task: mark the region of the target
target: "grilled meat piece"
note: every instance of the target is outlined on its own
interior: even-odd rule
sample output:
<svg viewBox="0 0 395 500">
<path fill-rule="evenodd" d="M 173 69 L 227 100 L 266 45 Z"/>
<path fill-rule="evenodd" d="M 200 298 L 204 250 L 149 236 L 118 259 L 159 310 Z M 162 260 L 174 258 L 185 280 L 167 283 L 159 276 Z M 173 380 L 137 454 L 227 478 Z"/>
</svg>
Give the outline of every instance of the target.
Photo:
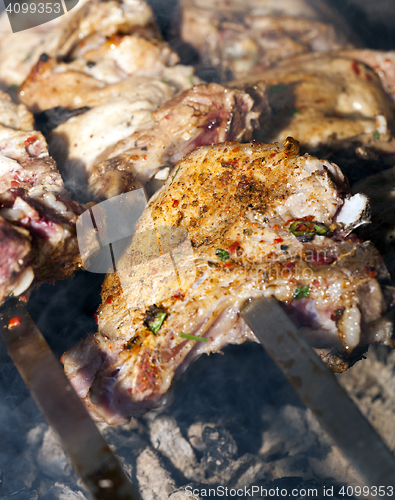
<svg viewBox="0 0 395 500">
<path fill-rule="evenodd" d="M 384 89 L 395 101 L 395 51 L 383 51 L 364 49 L 355 49 L 353 50 L 340 51 L 339 55 L 355 60 L 360 61 L 371 67 L 378 75 L 380 78 Z"/>
<path fill-rule="evenodd" d="M 338 31 L 330 23 L 327 6 L 324 17 L 319 15 L 319 2 L 297 2 L 249 1 L 247 3 L 198 0 L 182 0 L 177 24 L 175 45 L 179 37 L 188 47 L 192 46 L 199 53 L 201 70 L 213 68 L 217 71 L 220 81 L 224 81 L 258 73 L 281 60 L 303 53 L 329 51 L 348 46 L 344 27 Z"/>
<path fill-rule="evenodd" d="M 80 44 L 85 48 L 87 44 L 90 49 L 83 52 L 79 46 L 72 55 L 72 61 L 61 62 L 56 58 L 45 55 L 41 57 L 19 89 L 19 99 L 35 113 L 60 106 L 66 108 L 78 108 L 82 106 L 96 106 L 102 104 L 109 98 L 120 94 L 133 85 L 133 81 L 128 78 L 132 76 L 144 76 L 154 79 L 163 80 L 175 87 L 174 91 L 190 87 L 193 76 L 193 68 L 179 67 L 174 68 L 179 58 L 168 46 L 165 42 L 150 41 L 140 36 L 114 36 L 109 39 L 98 34 L 91 36 L 92 40 L 85 40 Z"/>
<path fill-rule="evenodd" d="M 36 283 L 44 281 L 50 282 L 70 276 L 79 263 L 79 255 L 75 232 L 76 217 L 85 209 L 71 200 L 69 195 L 63 186 L 63 182 L 53 160 L 48 154 L 46 142 L 42 134 L 33 129 L 33 117 L 23 104 L 15 105 L 7 94 L 0 93 L 0 234 L 1 247 L 0 278 L 0 303 L 10 294 L 19 295 L 28 289 L 34 278 Z"/>
<path fill-rule="evenodd" d="M 158 172 L 159 168 L 164 167 L 157 175 L 165 180 L 171 168 L 186 154 L 198 146 L 232 140 L 247 140 L 251 138 L 254 121 L 257 122 L 260 114 L 265 108 L 265 102 L 261 101 L 253 110 L 253 101 L 246 93 L 228 88 L 213 83 L 196 86 L 180 94 L 164 104 L 151 114 L 152 121 L 145 126 L 140 126 L 136 132 L 102 153 L 103 161 L 92 169 L 89 181 L 91 189 L 97 199 L 110 197 L 129 189 L 127 182 L 118 183 L 117 191 L 108 187 L 114 185 L 113 177 L 129 173 L 131 182 L 136 178 L 145 183 Z"/>
<path fill-rule="evenodd" d="M 44 122 L 44 128 L 53 130 L 48 136 L 50 148 L 67 182 L 79 195 L 86 194 L 86 180 L 95 164 L 110 158 L 105 154 L 119 142 L 132 136 L 136 131 L 149 129 L 153 122 L 151 114 L 161 105 L 178 93 L 201 81 L 193 75 L 193 68 L 177 64 L 179 59 L 176 53 L 164 42 L 160 40 L 157 32 L 152 29 L 152 16 L 138 14 L 143 4 L 139 1 L 132 3 L 123 15 L 124 23 L 121 28 L 115 21 L 109 37 L 109 29 L 93 22 L 96 10 L 89 11 L 84 23 L 91 28 L 79 32 L 80 38 L 71 43 L 68 51 L 53 57 L 43 54 L 20 88 L 19 95 L 22 102 L 39 115 L 41 122 L 43 117 L 60 115 L 64 119 L 52 128 Z M 113 196 L 117 191 L 117 186 L 127 185 L 127 189 L 136 182 L 128 173 L 105 175 L 106 197 Z M 127 22 L 134 9 L 136 18 L 132 23 Z M 100 10 L 101 3 L 95 2 L 96 8 Z"/>
<path fill-rule="evenodd" d="M 241 305 L 250 297 L 273 296 L 279 300 L 319 355 L 336 371 L 344 370 L 357 359 L 368 344 L 378 342 L 392 346 L 392 322 L 389 309 L 393 300 L 392 290 L 382 285 L 388 280 L 388 274 L 378 253 L 371 244 L 349 235 L 353 228 L 367 220 L 367 198 L 359 193 L 352 198 L 347 189 L 347 182 L 338 166 L 308 155 L 300 156 L 297 142 L 289 137 L 283 147 L 279 145 L 225 143 L 197 148 L 180 162 L 174 174 L 144 211 L 131 244 L 117 263 L 118 274 L 108 274 L 102 290 L 103 303 L 98 312 L 99 331 L 63 355 L 66 373 L 94 416 L 113 424 L 124 422 L 130 416 L 163 403 L 174 376 L 182 373 L 194 359 L 203 353 L 217 352 L 228 343 L 238 344 L 256 338 L 239 316 Z M 160 235 L 161 252 L 155 252 L 156 230 Z"/>
<path fill-rule="evenodd" d="M 266 91 L 272 114 L 271 119 L 263 123 L 257 135 L 257 139 L 265 141 L 283 141 L 289 134 L 299 140 L 303 150 L 335 160 L 344 171 L 352 182 L 392 164 L 395 158 L 395 142 L 393 138 L 394 122 L 394 104 L 383 88 L 380 79 L 372 68 L 357 60 L 331 54 L 316 54 L 297 58 L 292 61 L 284 62 L 258 76 L 239 81 L 233 84 L 238 88 Z"/>
<path fill-rule="evenodd" d="M 88 40 L 96 33 L 100 33 L 101 37 L 110 37 L 117 34 L 127 34 L 134 33 L 151 38 L 160 36 L 154 20 L 153 14 L 148 4 L 142 0 L 109 1 L 95 0 L 80 0 L 75 8 L 66 14 L 42 26 L 27 30 L 16 37 L 12 34 L 6 34 L 1 37 L 0 44 L 0 81 L 7 86 L 19 85 L 24 81 L 42 53 L 62 59 L 72 58 L 73 51 L 80 47 L 84 40 Z M 4 11 L 0 19 L 0 25 L 2 33 L 8 33 L 10 30 L 7 16 Z"/>
</svg>

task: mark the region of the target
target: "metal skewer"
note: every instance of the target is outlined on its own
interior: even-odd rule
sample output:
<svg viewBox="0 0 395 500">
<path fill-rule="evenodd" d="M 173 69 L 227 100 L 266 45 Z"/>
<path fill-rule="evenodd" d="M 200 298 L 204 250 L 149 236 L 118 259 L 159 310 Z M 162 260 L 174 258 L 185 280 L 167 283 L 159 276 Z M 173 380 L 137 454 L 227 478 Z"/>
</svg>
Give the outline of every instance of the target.
<svg viewBox="0 0 395 500">
<path fill-rule="evenodd" d="M 7 351 L 48 423 L 58 434 L 60 441 L 76 471 L 83 481 L 92 498 L 96 500 L 139 500 L 139 495 L 137 490 L 128 479 L 116 458 L 89 415 L 83 403 L 75 392 L 58 361 L 24 306 L 16 299 L 10 299 L 0 310 L 0 336 L 6 347 Z"/>
<path fill-rule="evenodd" d="M 308 408 L 312 411 L 319 422 L 359 473 L 368 486 L 385 487 L 395 486 L 395 458 L 372 427 L 320 359 L 304 339 L 274 298 L 259 298 L 247 302 L 241 314 L 265 349 L 281 370 Z"/>
</svg>

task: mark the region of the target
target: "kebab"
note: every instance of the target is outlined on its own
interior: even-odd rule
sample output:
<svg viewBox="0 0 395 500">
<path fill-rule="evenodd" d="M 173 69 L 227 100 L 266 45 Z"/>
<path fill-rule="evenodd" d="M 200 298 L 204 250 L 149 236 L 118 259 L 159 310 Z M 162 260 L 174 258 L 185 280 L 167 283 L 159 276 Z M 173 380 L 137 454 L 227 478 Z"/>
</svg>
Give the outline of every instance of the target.
<svg viewBox="0 0 395 500">
<path fill-rule="evenodd" d="M 198 148 L 184 158 L 142 215 L 131 243 L 117 263 L 117 273 L 107 275 L 102 292 L 103 301 L 97 315 L 99 330 L 63 355 L 65 369 L 73 385 L 94 416 L 115 425 L 124 422 L 132 415 L 162 404 L 173 379 L 201 354 L 220 351 L 227 343 L 239 344 L 256 338 L 240 317 L 240 308 L 247 298 L 274 296 L 278 300 L 326 364 L 334 371 L 343 371 L 361 357 L 369 344 L 378 342 L 391 346 L 393 289 L 389 286 L 389 277 L 381 258 L 371 243 L 362 241 L 349 234 L 368 217 L 367 198 L 361 194 L 350 196 L 345 178 L 336 165 L 308 155 L 300 156 L 297 142 L 290 137 L 283 145 L 226 143 Z M 191 251 L 187 251 L 180 240 L 170 256 L 164 252 L 156 256 L 151 233 L 169 227 L 188 232 Z"/>
</svg>

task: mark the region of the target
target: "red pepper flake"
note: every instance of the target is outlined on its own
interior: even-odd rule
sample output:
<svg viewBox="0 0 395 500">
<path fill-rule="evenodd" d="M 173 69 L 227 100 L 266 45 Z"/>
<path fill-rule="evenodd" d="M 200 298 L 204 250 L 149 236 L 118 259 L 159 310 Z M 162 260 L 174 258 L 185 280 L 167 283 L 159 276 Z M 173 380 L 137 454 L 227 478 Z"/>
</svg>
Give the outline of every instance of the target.
<svg viewBox="0 0 395 500">
<path fill-rule="evenodd" d="M 172 207 L 177 207 L 179 203 L 179 200 L 174 200 L 172 204 Z"/>
<path fill-rule="evenodd" d="M 109 296 L 106 301 L 108 303 L 106 304 L 111 304 L 112 302 L 112 296 Z"/>
<path fill-rule="evenodd" d="M 294 268 L 294 264 L 291 262 L 287 262 L 285 266 L 287 269 L 292 270 Z"/>
<path fill-rule="evenodd" d="M 11 180 L 11 187 L 18 187 L 20 183 L 17 181 L 13 180 L 12 182 Z"/>
<path fill-rule="evenodd" d="M 94 318 L 97 324 L 98 324 L 98 318 L 97 314 L 94 314 Z"/>
<path fill-rule="evenodd" d="M 270 156 L 270 158 L 272 158 L 276 156 L 276 153 L 272 153 Z"/>
<path fill-rule="evenodd" d="M 336 259 L 335 257 L 328 255 L 326 255 L 324 251 L 317 251 L 315 248 L 312 253 L 311 258 L 312 262 L 317 265 L 328 265 L 334 262 Z"/>
<path fill-rule="evenodd" d="M 366 271 L 370 278 L 374 278 L 378 276 L 378 274 L 377 270 L 373 267 L 369 266 L 370 267 L 365 267 L 364 270 Z"/>
<path fill-rule="evenodd" d="M 283 240 L 282 238 L 275 238 L 274 241 L 275 245 L 276 243 L 280 243 L 284 241 Z"/>
<path fill-rule="evenodd" d="M 234 253 L 236 250 L 240 248 L 240 243 L 237 241 L 235 241 L 235 242 L 231 244 L 228 248 L 228 249 L 230 253 Z"/>
<path fill-rule="evenodd" d="M 21 317 L 14 317 L 10 319 L 8 325 L 8 329 L 12 329 L 21 325 Z"/>
<path fill-rule="evenodd" d="M 278 231 L 279 229 L 279 228 L 278 224 L 274 224 L 273 226 L 273 230 Z"/>
<path fill-rule="evenodd" d="M 177 300 L 179 299 L 182 299 L 184 297 L 183 294 L 179 293 L 180 294 L 176 294 L 172 297 Z"/>
<path fill-rule="evenodd" d="M 38 139 L 37 135 L 34 135 L 30 137 L 25 140 L 24 143 L 25 147 L 31 146 L 30 145 L 38 140 Z"/>
<path fill-rule="evenodd" d="M 361 72 L 360 69 L 359 65 L 357 61 L 353 61 L 351 64 L 352 70 L 356 76 L 359 76 Z"/>
</svg>

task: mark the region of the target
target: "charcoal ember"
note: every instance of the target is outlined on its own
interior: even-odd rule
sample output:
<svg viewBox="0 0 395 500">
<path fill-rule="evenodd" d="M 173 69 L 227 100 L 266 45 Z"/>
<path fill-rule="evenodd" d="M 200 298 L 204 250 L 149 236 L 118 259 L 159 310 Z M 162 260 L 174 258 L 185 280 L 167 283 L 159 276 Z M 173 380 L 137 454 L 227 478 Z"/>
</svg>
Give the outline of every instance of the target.
<svg viewBox="0 0 395 500">
<path fill-rule="evenodd" d="M 175 481 L 167 470 L 156 452 L 151 447 L 147 447 L 139 456 L 137 459 L 136 468 L 136 475 L 141 496 L 143 500 L 168 500 L 171 494 L 176 491 Z"/>
<path fill-rule="evenodd" d="M 221 476 L 221 474 L 231 463 L 237 457 L 237 445 L 230 433 L 225 429 L 219 426 L 209 425 L 205 425 L 202 434 L 202 440 L 205 445 L 205 451 L 201 462 L 203 467 L 210 476 Z"/>
<path fill-rule="evenodd" d="M 167 415 L 160 415 L 151 423 L 150 430 L 150 436 L 153 447 L 163 453 L 172 463 L 177 469 L 181 471 L 186 478 L 195 481 L 199 481 L 203 478 L 204 473 L 200 468 L 196 457 L 192 447 L 188 441 L 183 437 L 175 419 Z"/>
<path fill-rule="evenodd" d="M 146 429 L 142 422 L 135 419 L 132 419 L 128 424 L 114 428 L 105 424 L 98 424 L 98 426 L 105 439 L 123 463 L 128 463 L 135 462 L 136 458 L 149 444 L 149 440 L 146 431 Z"/>
<path fill-rule="evenodd" d="M 281 408 L 269 407 L 264 410 L 263 419 L 264 424 L 267 428 L 263 433 L 260 453 L 269 460 L 276 458 L 280 458 L 284 456 L 295 455 L 306 452 L 310 449 L 314 448 L 318 449 L 318 437 L 314 432 L 310 432 L 310 423 L 307 418 L 305 409 L 291 405 L 286 405 Z"/>
<path fill-rule="evenodd" d="M 42 444 L 38 453 L 38 463 L 41 470 L 47 475 L 56 479 L 69 477 L 71 473 L 71 465 L 56 435 L 52 429 L 48 428 L 44 434 Z"/>
<path fill-rule="evenodd" d="M 236 489 L 248 487 L 255 484 L 259 481 L 272 479 L 272 476 L 267 464 L 262 458 L 252 454 L 248 454 L 244 456 L 244 460 L 239 460 L 240 469 L 239 471 L 239 476 L 234 484 L 234 488 Z"/>
<path fill-rule="evenodd" d="M 369 351 L 362 370 L 360 368 L 344 377 L 339 377 L 338 381 L 345 388 L 361 411 L 377 430 L 391 451 L 395 452 L 395 438 L 393 421 L 395 386 L 394 374 L 395 370 L 395 351 L 391 351 L 385 352 L 377 346 L 373 346 Z"/>
<path fill-rule="evenodd" d="M 295 476 L 300 476 L 306 479 L 331 478 L 343 483 L 358 485 L 363 483 L 361 478 L 336 447 L 330 438 L 319 425 L 311 411 L 307 409 L 286 404 L 283 408 L 266 408 L 264 416 L 267 428 L 263 433 L 263 439 L 260 452 L 267 461 L 269 469 L 274 477 Z"/>
</svg>

